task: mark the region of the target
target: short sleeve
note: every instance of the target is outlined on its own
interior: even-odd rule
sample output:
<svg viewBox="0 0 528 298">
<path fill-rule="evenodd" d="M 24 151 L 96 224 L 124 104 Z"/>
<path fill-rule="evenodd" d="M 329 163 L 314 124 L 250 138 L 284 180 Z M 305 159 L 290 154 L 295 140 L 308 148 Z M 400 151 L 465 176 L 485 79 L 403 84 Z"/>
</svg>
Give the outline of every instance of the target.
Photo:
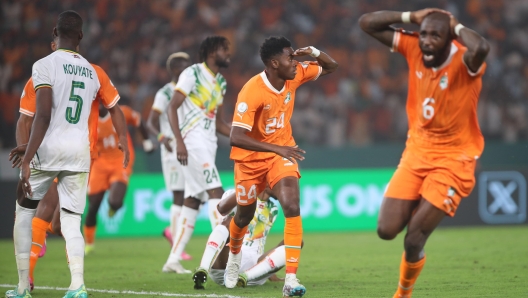
<svg viewBox="0 0 528 298">
<path fill-rule="evenodd" d="M 121 105 L 120 108 L 122 109 L 125 119 L 125 121 L 127 125 L 131 125 L 138 128 L 141 122 L 141 118 L 140 114 L 129 107 L 127 106 Z"/>
<path fill-rule="evenodd" d="M 180 74 L 175 90 L 181 92 L 183 95 L 188 96 L 188 95 L 192 90 L 195 86 L 196 82 L 195 72 L 194 71 L 193 66 L 191 66 L 187 68 Z"/>
<path fill-rule="evenodd" d="M 396 52 L 400 53 L 404 56 L 407 57 L 414 49 L 418 49 L 418 33 L 402 30 L 404 29 L 398 29 L 394 32 L 393 43 L 391 49 L 392 52 Z"/>
<path fill-rule="evenodd" d="M 32 79 L 35 91 L 41 88 L 51 88 L 53 84 L 53 80 L 52 76 L 53 72 L 53 66 L 50 60 L 47 56 L 46 58 L 41 59 L 33 64 L 32 73 Z"/>
<path fill-rule="evenodd" d="M 119 100 L 120 96 L 117 90 L 113 84 L 105 71 L 100 67 L 96 65 L 92 64 L 97 74 L 100 85 L 99 92 L 98 90 L 97 96 L 101 101 L 106 108 L 111 108 L 115 106 Z"/>
<path fill-rule="evenodd" d="M 167 110 L 169 103 L 171 99 L 171 95 L 169 92 L 168 88 L 165 88 L 161 89 L 156 93 L 152 107 L 152 109 L 159 112 L 160 114 L 165 112 Z"/>
<path fill-rule="evenodd" d="M 247 85 L 241 90 L 238 96 L 237 102 L 235 108 L 232 125 L 246 129 L 250 131 L 252 130 L 254 124 L 255 116 L 256 112 L 261 105 L 260 97 L 256 95 L 258 90 L 256 90 Z"/>
<path fill-rule="evenodd" d="M 309 81 L 315 81 L 320 75 L 322 71 L 322 67 L 316 62 L 312 61 L 306 61 L 302 62 L 299 62 L 297 66 L 297 72 L 296 76 L 294 80 L 300 82 L 300 84 L 302 84 Z"/>
<path fill-rule="evenodd" d="M 27 82 L 23 90 L 20 101 L 20 105 L 19 112 L 28 116 L 33 117 L 36 111 L 36 93 L 33 84 L 32 78 L 30 78 Z"/>
</svg>

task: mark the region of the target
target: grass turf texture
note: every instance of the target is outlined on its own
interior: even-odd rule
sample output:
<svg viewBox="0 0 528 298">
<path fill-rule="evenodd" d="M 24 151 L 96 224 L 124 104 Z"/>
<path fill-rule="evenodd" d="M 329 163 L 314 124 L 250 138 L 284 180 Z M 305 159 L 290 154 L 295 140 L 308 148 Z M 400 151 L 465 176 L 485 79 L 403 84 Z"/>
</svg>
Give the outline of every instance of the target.
<svg viewBox="0 0 528 298">
<path fill-rule="evenodd" d="M 416 285 L 413 297 L 528 297 L 528 227 L 487 227 L 481 228 L 438 229 L 430 238 L 426 247 L 427 262 Z M 301 257 L 301 265 L 298 276 L 307 289 L 306 297 L 392 297 L 398 281 L 399 267 L 403 244 L 403 235 L 392 241 L 380 241 L 373 232 L 348 233 L 306 234 L 305 245 Z M 263 286 L 228 290 L 209 281 L 204 291 L 194 290 L 190 275 L 165 274 L 160 271 L 167 257 L 169 246 L 165 239 L 160 238 L 141 238 L 97 239 L 95 252 L 85 258 L 85 281 L 88 288 L 138 291 L 149 291 L 188 294 L 227 294 L 245 297 L 281 297 L 282 282 L 268 282 Z M 40 259 L 35 272 L 35 286 L 69 287 L 69 273 L 64 254 L 64 241 L 60 238 L 53 238 L 48 241 L 48 250 L 46 256 Z M 0 248 L 0 284 L 17 284 L 17 275 L 12 240 L 1 240 Z M 192 271 L 198 264 L 206 241 L 206 237 L 195 237 L 190 241 L 187 250 L 195 258 L 182 264 Z M 35 289 L 32 297 L 59 297 L 64 293 L 54 290 Z M 125 295 L 89 292 L 91 297 L 124 297 Z M 281 240 L 281 235 L 274 234 L 269 237 L 268 248 Z M 134 297 L 154 297 L 151 295 L 126 295 Z M 9 288 L 0 288 L 2 295 Z M 284 269 L 277 275 L 284 277 Z"/>
</svg>

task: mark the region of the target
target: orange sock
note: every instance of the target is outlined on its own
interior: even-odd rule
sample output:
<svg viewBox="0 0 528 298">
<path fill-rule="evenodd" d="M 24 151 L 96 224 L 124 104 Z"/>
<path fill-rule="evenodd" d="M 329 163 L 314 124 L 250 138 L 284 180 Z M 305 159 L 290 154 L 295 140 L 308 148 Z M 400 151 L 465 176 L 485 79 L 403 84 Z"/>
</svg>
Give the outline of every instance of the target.
<svg viewBox="0 0 528 298">
<path fill-rule="evenodd" d="M 300 216 L 295 216 L 297 217 L 286 218 L 285 222 L 284 235 L 284 240 L 286 256 L 286 274 L 291 273 L 296 274 L 299 262 L 301 252 L 302 238 L 303 233 L 302 226 L 302 221 Z"/>
<path fill-rule="evenodd" d="M 45 241 L 46 235 L 46 229 L 49 223 L 39 218 L 34 217 L 32 221 L 32 243 L 30 257 L 30 278 L 33 279 L 33 275 L 34 269 L 38 260 L 38 256 Z"/>
<path fill-rule="evenodd" d="M 55 234 L 53 231 L 52 223 L 50 222 L 47 228 L 46 232 L 48 233 Z"/>
<path fill-rule="evenodd" d="M 241 228 L 236 225 L 233 218 L 230 223 L 230 245 L 229 243 L 231 253 L 236 254 L 237 254 L 241 251 L 241 247 L 243 243 L 243 240 L 247 230 L 247 226 Z"/>
<path fill-rule="evenodd" d="M 84 226 L 84 235 L 86 244 L 94 244 L 95 238 L 96 226 L 88 227 L 89 226 Z"/>
<path fill-rule="evenodd" d="M 422 259 L 415 263 L 409 263 L 405 258 L 405 251 L 402 256 L 400 267 L 400 276 L 399 283 L 397 291 L 394 296 L 394 298 L 410 298 L 411 296 L 414 285 L 424 265 L 426 260 L 425 255 Z"/>
</svg>

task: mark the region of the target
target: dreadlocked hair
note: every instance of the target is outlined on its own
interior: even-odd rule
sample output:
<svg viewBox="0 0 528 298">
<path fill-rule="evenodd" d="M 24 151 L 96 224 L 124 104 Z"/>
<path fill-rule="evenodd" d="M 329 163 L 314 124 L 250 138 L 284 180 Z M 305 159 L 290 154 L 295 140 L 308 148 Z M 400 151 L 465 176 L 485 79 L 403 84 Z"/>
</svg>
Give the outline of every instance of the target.
<svg viewBox="0 0 528 298">
<path fill-rule="evenodd" d="M 204 62 L 207 58 L 209 54 L 213 53 L 221 47 L 226 47 L 229 45 L 229 41 L 225 37 L 221 36 L 208 36 L 201 44 L 199 50 L 199 58 L 200 62 Z"/>
</svg>

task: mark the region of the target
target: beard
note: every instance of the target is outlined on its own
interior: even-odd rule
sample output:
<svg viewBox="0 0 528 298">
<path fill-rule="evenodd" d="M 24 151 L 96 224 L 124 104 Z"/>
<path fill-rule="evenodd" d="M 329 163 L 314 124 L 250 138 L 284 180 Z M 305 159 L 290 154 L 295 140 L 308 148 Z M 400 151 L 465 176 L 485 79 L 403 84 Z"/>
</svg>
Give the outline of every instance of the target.
<svg viewBox="0 0 528 298">
<path fill-rule="evenodd" d="M 227 59 L 221 59 L 217 58 L 215 62 L 218 67 L 223 68 L 228 68 L 229 64 L 229 60 Z"/>
<path fill-rule="evenodd" d="M 439 50 L 435 52 L 424 52 L 422 49 L 422 61 L 425 67 L 428 68 L 432 68 L 441 66 L 445 61 L 449 55 L 450 47 L 451 43 L 449 40 L 444 47 Z M 425 56 L 433 56 L 432 60 L 427 60 Z"/>
</svg>

